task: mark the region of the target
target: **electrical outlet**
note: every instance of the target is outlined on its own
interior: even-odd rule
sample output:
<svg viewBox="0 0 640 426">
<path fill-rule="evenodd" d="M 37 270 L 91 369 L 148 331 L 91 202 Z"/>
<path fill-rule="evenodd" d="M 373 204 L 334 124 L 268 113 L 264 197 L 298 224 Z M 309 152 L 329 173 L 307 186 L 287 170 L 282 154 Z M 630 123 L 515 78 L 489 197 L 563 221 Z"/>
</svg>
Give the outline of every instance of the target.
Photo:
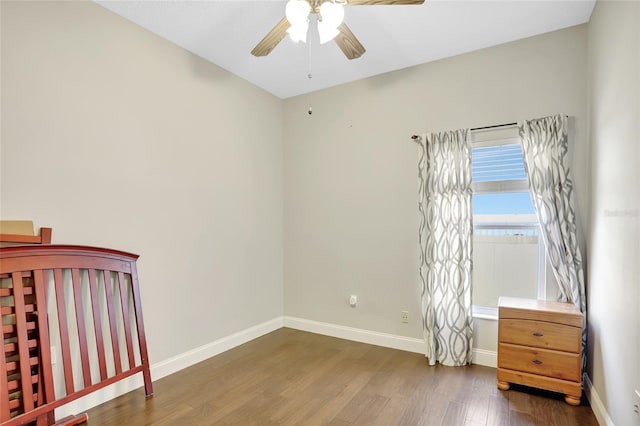
<svg viewBox="0 0 640 426">
<path fill-rule="evenodd" d="M 640 416 L 640 392 L 639 390 L 635 390 L 635 394 L 634 411 L 636 414 L 636 415 Z"/>
<path fill-rule="evenodd" d="M 409 312 L 407 311 L 401 311 L 401 322 L 404 323 L 408 323 L 409 321 Z"/>
</svg>

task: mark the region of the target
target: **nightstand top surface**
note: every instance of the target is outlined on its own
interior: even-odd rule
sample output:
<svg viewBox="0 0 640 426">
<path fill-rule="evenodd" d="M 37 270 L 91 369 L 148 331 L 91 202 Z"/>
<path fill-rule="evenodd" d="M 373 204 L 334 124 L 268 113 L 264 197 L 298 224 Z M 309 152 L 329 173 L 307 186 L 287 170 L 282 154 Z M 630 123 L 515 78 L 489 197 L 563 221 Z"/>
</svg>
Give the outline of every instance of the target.
<svg viewBox="0 0 640 426">
<path fill-rule="evenodd" d="M 571 303 L 553 301 L 530 299 L 507 297 L 500 297 L 498 302 L 499 318 L 508 317 L 513 317 L 514 313 L 519 312 L 527 317 L 530 317 L 526 313 L 528 310 L 533 316 L 538 316 L 542 319 L 546 317 L 553 316 L 557 319 L 565 318 L 559 321 L 578 326 L 582 324 L 582 314 L 576 306 Z"/>
</svg>

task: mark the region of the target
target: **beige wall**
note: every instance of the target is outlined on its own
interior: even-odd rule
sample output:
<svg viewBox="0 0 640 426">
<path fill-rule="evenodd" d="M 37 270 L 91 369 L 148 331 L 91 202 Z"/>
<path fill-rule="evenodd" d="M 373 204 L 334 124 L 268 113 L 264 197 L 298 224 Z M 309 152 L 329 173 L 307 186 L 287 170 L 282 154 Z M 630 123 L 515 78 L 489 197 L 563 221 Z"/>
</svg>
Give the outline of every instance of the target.
<svg viewBox="0 0 640 426">
<path fill-rule="evenodd" d="M 634 389 L 640 390 L 640 239 L 640 141 L 640 2 L 598 1 L 589 24 L 589 71 L 590 137 L 592 145 L 592 187 L 588 292 L 589 326 L 589 376 L 611 419 L 617 425 L 640 425 L 640 416 L 633 413 Z"/>
<path fill-rule="evenodd" d="M 53 242 L 112 247 L 140 254 L 139 271 L 151 363 L 155 363 L 282 315 L 282 139 L 283 101 L 90 2 L 2 2 L 2 50 L 1 215 L 3 219 L 33 219 L 37 226 L 53 226 Z"/>
<path fill-rule="evenodd" d="M 417 338 L 421 338 L 417 236 L 417 146 L 409 139 L 412 133 L 491 125 L 562 113 L 570 114 L 575 134 L 572 156 L 580 212 L 585 212 L 587 204 L 586 93 L 586 26 L 583 25 L 347 84 L 285 101 L 284 151 L 285 159 L 285 315 Z M 496 350 L 495 321 L 481 321 L 477 326 L 476 346 L 483 349 Z M 353 293 L 358 294 L 360 303 L 355 309 L 348 306 L 348 296 Z M 400 324 L 400 310 L 410 311 L 410 324 Z M 307 115 L 309 101 L 313 108 L 313 115 Z"/>
</svg>

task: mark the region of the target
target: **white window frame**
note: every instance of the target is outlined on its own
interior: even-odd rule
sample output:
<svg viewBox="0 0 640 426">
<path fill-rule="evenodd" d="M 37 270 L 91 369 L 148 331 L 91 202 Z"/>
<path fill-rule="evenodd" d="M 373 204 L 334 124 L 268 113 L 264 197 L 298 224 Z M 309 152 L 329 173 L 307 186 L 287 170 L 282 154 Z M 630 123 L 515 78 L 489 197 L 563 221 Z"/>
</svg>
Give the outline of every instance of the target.
<svg viewBox="0 0 640 426">
<path fill-rule="evenodd" d="M 511 229 L 539 229 L 539 224 L 536 214 L 530 215 L 473 215 L 473 230 L 480 229 L 503 229 L 507 227 Z M 485 129 L 472 133 L 472 148 L 520 144 L 520 137 L 509 135 L 518 127 L 510 126 L 505 128 L 495 129 Z M 519 180 L 479 182 L 472 182 L 472 193 L 477 194 L 518 192 L 529 192 L 527 179 Z M 537 293 L 537 299 L 546 300 L 546 290 L 547 286 L 546 277 L 547 262 L 544 244 L 539 234 L 538 236 Z M 474 318 L 493 320 L 498 320 L 498 308 L 473 304 L 472 308 Z M 495 133 L 495 137 L 490 136 Z"/>
</svg>

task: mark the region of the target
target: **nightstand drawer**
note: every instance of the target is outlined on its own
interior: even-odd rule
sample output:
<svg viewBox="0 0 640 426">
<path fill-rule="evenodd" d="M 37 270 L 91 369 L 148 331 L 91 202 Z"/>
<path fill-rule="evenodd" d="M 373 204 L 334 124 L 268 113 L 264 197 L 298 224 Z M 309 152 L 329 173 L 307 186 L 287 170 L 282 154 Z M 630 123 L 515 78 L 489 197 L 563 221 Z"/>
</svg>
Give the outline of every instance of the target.
<svg viewBox="0 0 640 426">
<path fill-rule="evenodd" d="M 579 353 L 575 354 L 551 350 L 534 348 L 504 343 L 499 343 L 499 352 L 498 367 L 507 369 L 526 372 L 561 379 L 580 382 L 581 361 L 581 357 Z"/>
<path fill-rule="evenodd" d="M 526 320 L 516 319 L 501 319 L 499 323 L 499 334 L 500 342 L 510 343 L 556 350 L 568 352 L 579 353 L 581 349 L 581 329 L 575 327 L 543 321 Z"/>
</svg>

